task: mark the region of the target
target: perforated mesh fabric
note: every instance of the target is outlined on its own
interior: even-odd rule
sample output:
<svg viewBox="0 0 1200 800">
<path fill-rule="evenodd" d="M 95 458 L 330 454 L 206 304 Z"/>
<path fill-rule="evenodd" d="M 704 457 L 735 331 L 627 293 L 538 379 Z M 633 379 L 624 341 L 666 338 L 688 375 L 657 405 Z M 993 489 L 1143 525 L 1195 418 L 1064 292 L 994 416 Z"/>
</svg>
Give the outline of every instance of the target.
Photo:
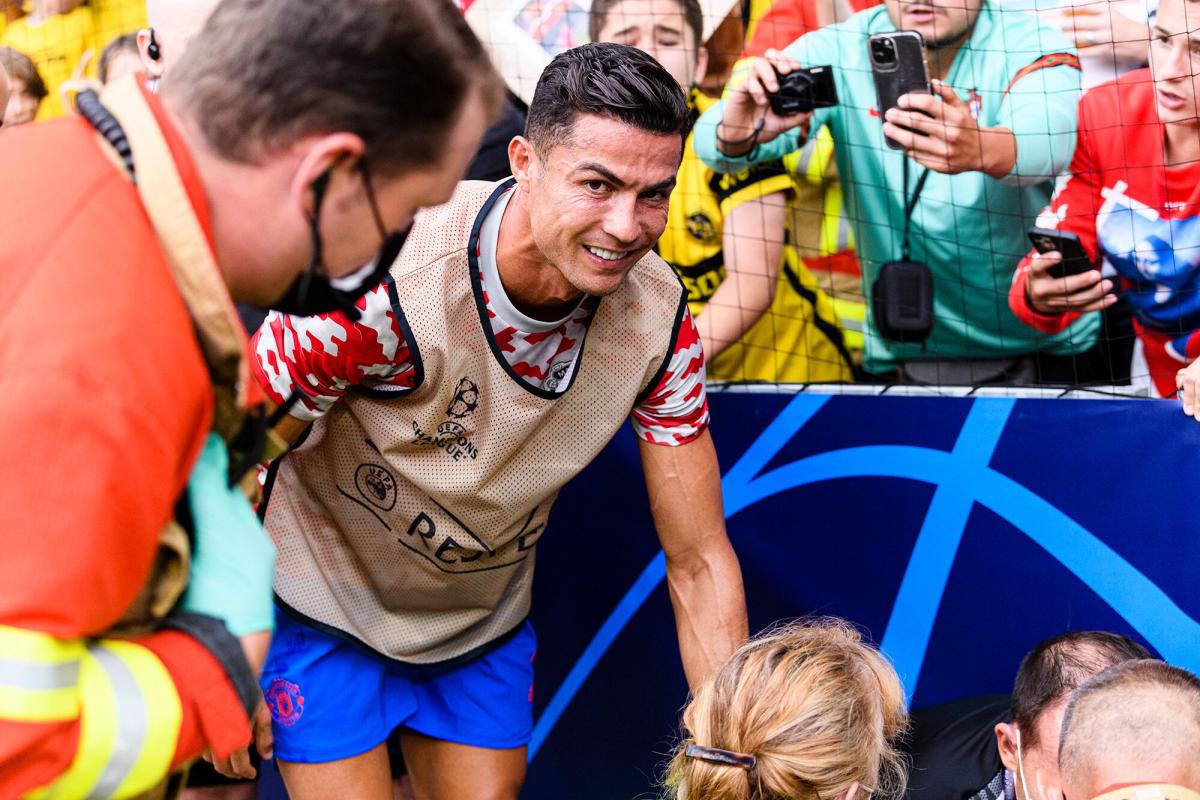
<svg viewBox="0 0 1200 800">
<path fill-rule="evenodd" d="M 309 440 L 281 464 L 266 521 L 279 549 L 276 590 L 287 604 L 313 619 L 347 632 L 391 658 L 414 663 L 436 663 L 470 652 L 514 628 L 528 614 L 536 543 L 542 534 L 559 489 L 593 459 L 617 431 L 665 358 L 684 293 L 670 268 L 652 253 L 639 263 L 618 291 L 602 301 L 588 333 L 574 384 L 560 397 L 544 396 L 508 372 L 486 338 L 471 280 L 467 244 L 472 228 L 495 184 L 465 184 L 448 205 L 421 215 L 393 275 L 425 378 L 410 395 L 384 400 L 353 394 L 316 422 Z"/>
</svg>

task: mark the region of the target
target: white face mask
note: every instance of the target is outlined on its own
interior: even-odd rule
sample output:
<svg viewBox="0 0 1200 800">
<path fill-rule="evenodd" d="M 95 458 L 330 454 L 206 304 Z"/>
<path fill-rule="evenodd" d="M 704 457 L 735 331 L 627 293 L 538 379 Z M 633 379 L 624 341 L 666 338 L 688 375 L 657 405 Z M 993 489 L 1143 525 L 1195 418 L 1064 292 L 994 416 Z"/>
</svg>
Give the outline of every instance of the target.
<svg viewBox="0 0 1200 800">
<path fill-rule="evenodd" d="M 1042 783 L 1040 773 L 1035 776 L 1036 780 L 1036 795 L 1028 782 L 1023 765 L 1023 758 L 1021 738 L 1021 731 L 1019 727 L 1014 726 L 1016 729 L 1016 742 L 1018 761 L 1018 770 L 1021 784 L 1024 788 L 1026 796 L 1026 800 L 1048 800 L 1048 796 Z"/>
</svg>

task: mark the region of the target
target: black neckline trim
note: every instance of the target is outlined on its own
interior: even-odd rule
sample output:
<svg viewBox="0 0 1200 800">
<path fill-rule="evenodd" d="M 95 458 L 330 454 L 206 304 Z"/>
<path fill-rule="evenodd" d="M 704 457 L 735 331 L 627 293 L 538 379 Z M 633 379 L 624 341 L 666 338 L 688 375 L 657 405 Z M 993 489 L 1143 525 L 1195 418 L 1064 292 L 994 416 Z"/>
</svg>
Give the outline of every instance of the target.
<svg viewBox="0 0 1200 800">
<path fill-rule="evenodd" d="M 422 386 L 425 380 L 423 360 L 416 340 L 400 305 L 396 286 L 393 277 L 388 273 L 384 279 L 392 312 L 396 320 L 405 344 L 408 346 L 414 372 L 414 385 L 410 388 L 385 390 L 361 385 L 353 386 L 352 393 L 373 399 L 384 400 L 399 399 L 410 395 Z"/>
<path fill-rule="evenodd" d="M 550 391 L 532 385 L 515 371 L 499 348 L 492 330 L 483 296 L 478 254 L 481 228 L 491 210 L 505 192 L 516 184 L 515 178 L 510 178 L 498 185 L 476 216 L 467 245 L 469 275 L 479 319 L 484 337 L 497 363 L 521 388 L 539 398 L 552 401 L 563 397 L 572 388 L 581 370 L 588 336 L 592 325 L 600 311 L 601 302 L 597 302 L 590 321 L 580 343 L 569 383 L 562 391 Z"/>
<path fill-rule="evenodd" d="M 681 285 L 681 294 L 674 320 L 671 336 L 662 362 L 652 378 L 636 397 L 634 404 L 636 406 L 645 400 L 658 384 L 668 369 L 672 360 L 685 314 L 688 309 L 688 299 L 687 292 L 683 290 Z"/>
</svg>

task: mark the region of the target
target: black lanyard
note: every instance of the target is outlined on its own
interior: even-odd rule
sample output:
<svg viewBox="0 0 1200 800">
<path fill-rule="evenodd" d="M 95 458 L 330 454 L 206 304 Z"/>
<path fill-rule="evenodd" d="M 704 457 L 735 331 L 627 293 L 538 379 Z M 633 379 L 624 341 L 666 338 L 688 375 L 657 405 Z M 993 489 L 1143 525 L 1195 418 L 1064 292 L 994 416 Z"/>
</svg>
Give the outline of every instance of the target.
<svg viewBox="0 0 1200 800">
<path fill-rule="evenodd" d="M 911 219 L 929 173 L 928 167 L 923 171 L 918 180 L 914 191 L 910 198 L 908 194 L 909 172 L 909 158 L 902 154 L 903 195 L 905 199 L 903 231 L 901 253 L 901 259 L 905 262 L 910 261 L 910 246 L 909 237 L 911 225 Z"/>
</svg>

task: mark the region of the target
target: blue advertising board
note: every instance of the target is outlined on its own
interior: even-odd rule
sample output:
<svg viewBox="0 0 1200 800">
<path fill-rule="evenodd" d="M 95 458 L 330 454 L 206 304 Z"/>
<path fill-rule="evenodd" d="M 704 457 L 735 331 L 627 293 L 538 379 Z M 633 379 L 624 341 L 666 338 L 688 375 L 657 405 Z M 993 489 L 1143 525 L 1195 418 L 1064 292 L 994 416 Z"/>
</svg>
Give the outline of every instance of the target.
<svg viewBox="0 0 1200 800">
<path fill-rule="evenodd" d="M 1169 401 L 847 396 L 714 393 L 712 431 L 722 465 L 728 528 L 744 572 L 752 631 L 801 614 L 831 614 L 851 619 L 882 645 L 904 680 L 914 708 L 974 694 L 1008 691 L 1021 657 L 1038 640 L 1067 629 L 1106 629 L 1134 636 L 1171 662 L 1200 672 L 1200 538 L 1192 531 L 1200 514 L 1200 428 Z M 524 798 L 653 798 L 686 695 L 664 575 L 632 433 L 626 431 L 563 492 L 539 549 L 533 618 L 538 634 L 535 732 Z"/>
<path fill-rule="evenodd" d="M 805 614 L 840 615 L 860 626 L 894 660 L 915 708 L 975 694 L 1007 692 L 1023 654 L 1041 639 L 1068 629 L 1103 629 L 1134 636 L 1171 662 L 1200 672 L 1200 538 L 1193 532 L 1200 515 L 1200 425 L 1182 415 L 1173 401 L 977 398 L 784 394 L 774 393 L 712 393 L 712 433 L 721 462 L 728 529 L 743 570 L 752 631 Z M 616 800 L 660 797 L 661 771 L 676 737 L 687 690 L 678 656 L 673 619 L 633 434 L 627 429 L 563 492 L 538 547 L 533 617 L 539 641 L 536 659 L 535 729 L 524 799 Z M 259 796 L 283 797 L 277 772 L 268 767 Z"/>
</svg>

